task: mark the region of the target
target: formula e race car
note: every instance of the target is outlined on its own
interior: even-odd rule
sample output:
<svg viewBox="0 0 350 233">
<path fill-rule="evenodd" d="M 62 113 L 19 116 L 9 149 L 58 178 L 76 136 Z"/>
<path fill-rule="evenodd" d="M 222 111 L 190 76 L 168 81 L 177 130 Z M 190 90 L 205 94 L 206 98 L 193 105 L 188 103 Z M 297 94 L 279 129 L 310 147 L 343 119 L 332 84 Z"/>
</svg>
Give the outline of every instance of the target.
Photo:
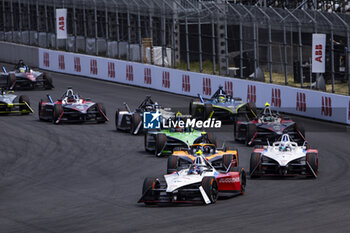
<svg viewBox="0 0 350 233">
<path fill-rule="evenodd" d="M 276 141 L 270 147 L 270 145 L 257 148 L 251 155 L 250 162 L 250 174 L 251 178 L 268 175 L 287 176 L 310 176 L 316 178 L 318 173 L 318 150 L 314 149 L 310 149 L 310 145 L 297 146 L 299 145 L 291 140 L 288 134 L 283 134 L 280 141 Z"/>
<path fill-rule="evenodd" d="M 232 149 L 228 147 L 218 148 L 217 149 L 216 145 L 204 142 L 194 144 L 187 148 L 175 148 L 172 155 L 168 157 L 167 169 L 167 173 L 169 174 L 180 169 L 186 168 L 190 166 L 199 155 L 201 155 L 213 165 L 217 169 L 227 169 L 231 163 L 235 166 L 238 166 L 238 153 L 237 149 Z"/>
<path fill-rule="evenodd" d="M 159 203 L 189 203 L 208 204 L 215 203 L 218 197 L 219 193 L 223 195 L 224 193 L 235 194 L 244 194 L 246 185 L 246 175 L 244 169 L 240 169 L 230 164 L 227 170 L 218 170 L 213 167 L 210 162 L 206 160 L 203 156 L 198 156 L 190 167 L 164 176 L 165 180 L 164 182 L 157 178 L 146 178 L 144 181 L 142 191 L 142 195 L 138 203 L 143 202 L 147 205 Z"/>
<path fill-rule="evenodd" d="M 171 154 L 175 148 L 189 148 L 189 146 L 193 144 L 203 142 L 203 137 L 201 131 L 194 129 L 191 127 L 172 127 L 167 129 L 157 130 L 152 130 L 148 131 L 145 135 L 145 150 L 149 152 L 154 152 L 157 157 L 166 154 Z M 207 133 L 208 140 L 212 144 L 217 145 L 216 139 L 209 133 Z"/>
<path fill-rule="evenodd" d="M 235 140 L 240 141 L 244 141 L 248 146 L 256 144 L 267 144 L 268 141 L 273 142 L 279 139 L 284 133 L 288 133 L 292 139 L 300 145 L 304 144 L 305 138 L 305 130 L 302 124 L 297 123 L 292 120 L 288 118 L 282 118 L 277 112 L 273 112 L 270 108 L 269 104 L 267 102 L 266 106 L 256 119 L 249 121 L 244 120 L 238 118 L 234 126 L 234 132 Z"/>
<path fill-rule="evenodd" d="M 1 88 L 0 91 L 0 114 L 4 114 L 19 113 L 23 115 L 26 115 L 34 112 L 30 105 L 30 101 L 28 97 L 23 95 L 19 96 L 12 94 L 14 93 L 13 91 L 9 91 L 5 92 L 5 90 Z"/>
<path fill-rule="evenodd" d="M 249 119 L 255 119 L 257 110 L 254 103 L 244 103 L 241 98 L 233 97 L 229 95 L 224 91 L 222 85 L 219 88 L 211 98 L 210 100 L 206 101 L 198 93 L 199 101 L 195 101 L 191 100 L 189 107 L 189 113 L 195 118 L 199 118 L 205 120 L 209 118 L 212 118 L 226 122 L 234 122 L 237 116 L 246 117 Z"/>
<path fill-rule="evenodd" d="M 55 102 L 52 99 L 50 95 L 47 95 L 47 101 L 40 100 L 39 105 L 39 119 L 42 120 L 52 121 L 54 124 L 58 124 L 64 121 L 67 122 L 73 122 L 96 121 L 99 123 L 103 123 L 108 120 L 104 106 L 100 103 L 93 102 L 89 99 L 84 99 L 79 96 L 79 94 L 75 93 L 71 87 L 69 87 L 62 97 Z"/>
<path fill-rule="evenodd" d="M 132 112 L 129 107 L 125 102 L 123 108 L 118 108 L 115 114 L 115 125 L 117 130 L 129 131 L 132 134 L 136 135 L 143 132 L 143 112 L 152 112 L 159 111 L 162 119 L 166 119 L 175 115 L 169 108 L 164 108 L 158 105 L 158 103 L 153 101 L 150 96 L 146 96 L 145 100 Z"/>
<path fill-rule="evenodd" d="M 50 89 L 54 88 L 52 79 L 48 75 L 47 73 L 43 73 L 38 71 L 35 71 L 31 69 L 22 62 L 24 61 L 20 61 L 16 66 L 14 70 L 9 72 L 8 73 L 4 66 L 3 69 L 3 74 L 1 71 L 0 76 L 0 80 L 1 86 L 5 86 L 9 89 L 12 90 L 18 88 L 27 88 L 32 89 L 36 87 L 41 87 L 45 89 Z"/>
</svg>

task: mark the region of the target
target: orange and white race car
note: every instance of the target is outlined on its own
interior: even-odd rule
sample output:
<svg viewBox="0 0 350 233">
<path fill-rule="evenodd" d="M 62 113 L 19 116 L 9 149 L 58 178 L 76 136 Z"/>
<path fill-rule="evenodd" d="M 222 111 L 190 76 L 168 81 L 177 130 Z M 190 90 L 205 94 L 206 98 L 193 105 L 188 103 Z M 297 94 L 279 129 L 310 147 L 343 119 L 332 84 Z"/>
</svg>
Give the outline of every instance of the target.
<svg viewBox="0 0 350 233">
<path fill-rule="evenodd" d="M 175 148 L 172 155 L 168 157 L 167 170 L 168 174 L 172 173 L 180 169 L 188 168 L 198 156 L 202 156 L 208 161 L 216 168 L 224 169 L 226 170 L 232 162 L 233 164 L 232 168 L 234 167 L 238 167 L 238 153 L 237 149 L 232 149 L 228 147 L 218 148 L 213 144 L 207 143 L 192 144 L 189 148 Z"/>
</svg>

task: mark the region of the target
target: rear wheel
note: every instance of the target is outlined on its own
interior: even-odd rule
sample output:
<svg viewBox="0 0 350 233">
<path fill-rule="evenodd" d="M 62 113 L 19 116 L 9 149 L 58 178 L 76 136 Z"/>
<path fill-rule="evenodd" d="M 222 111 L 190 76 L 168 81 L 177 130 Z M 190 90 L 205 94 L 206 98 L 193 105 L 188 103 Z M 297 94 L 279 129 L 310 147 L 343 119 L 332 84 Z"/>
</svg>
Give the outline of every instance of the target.
<svg viewBox="0 0 350 233">
<path fill-rule="evenodd" d="M 209 103 L 205 103 L 204 105 L 204 109 L 203 113 L 204 117 L 203 115 L 204 120 L 209 119 L 207 118 L 211 117 L 212 111 L 213 113 L 213 108 L 212 104 Z"/>
<path fill-rule="evenodd" d="M 232 161 L 232 163 L 233 163 L 231 167 L 230 171 L 233 171 L 233 168 L 238 166 L 237 161 L 235 155 L 231 154 L 224 154 L 222 159 L 223 161 L 223 165 L 225 169 L 228 169 Z"/>
<path fill-rule="evenodd" d="M 241 168 L 239 173 L 240 177 L 241 189 L 241 194 L 244 195 L 246 186 L 246 173 L 244 169 L 242 168 Z"/>
<path fill-rule="evenodd" d="M 100 103 L 97 103 L 97 109 L 100 114 L 99 115 L 98 117 L 97 115 L 97 122 L 100 123 L 105 123 L 106 121 L 106 111 L 104 105 Z"/>
<path fill-rule="evenodd" d="M 170 156 L 168 157 L 167 166 L 167 174 L 170 174 L 176 171 L 177 171 L 178 165 L 178 157 L 176 156 Z"/>
<path fill-rule="evenodd" d="M 318 172 L 318 158 L 316 153 L 307 153 L 306 156 L 306 160 L 309 164 L 313 171 L 317 176 Z"/>
<path fill-rule="evenodd" d="M 250 142 L 253 138 L 256 132 L 256 126 L 253 124 L 248 124 L 247 126 L 246 137 L 245 144 L 248 146 L 252 145 L 255 143 L 253 142 L 250 144 L 249 145 Z"/>
<path fill-rule="evenodd" d="M 15 89 L 16 79 L 16 77 L 14 73 L 12 73 L 8 75 L 7 78 L 7 86 L 9 90 L 11 90 Z"/>
<path fill-rule="evenodd" d="M 43 75 L 44 84 L 44 88 L 47 89 L 52 89 L 54 87 L 53 84 L 52 78 L 45 73 Z"/>
<path fill-rule="evenodd" d="M 257 174 L 258 167 L 260 163 L 261 158 L 261 154 L 259 153 L 257 153 L 253 152 L 252 154 L 251 152 L 250 165 L 250 177 L 253 178 L 257 177 L 256 172 Z"/>
<path fill-rule="evenodd" d="M 136 135 L 140 133 L 140 128 L 136 134 L 134 133 L 138 126 L 141 121 L 141 117 L 139 113 L 135 113 L 133 114 L 132 114 L 131 118 L 131 122 L 130 133 L 134 135 Z"/>
<path fill-rule="evenodd" d="M 41 99 L 39 103 L 38 108 L 39 120 L 42 120 L 40 121 L 44 120 L 42 117 L 42 104 L 43 100 Z"/>
<path fill-rule="evenodd" d="M 162 152 L 165 146 L 166 142 L 166 135 L 162 133 L 158 133 L 160 134 L 156 134 L 155 147 L 155 154 L 158 158 L 159 157 L 161 156 L 161 152 Z"/>
<path fill-rule="evenodd" d="M 116 111 L 115 116 L 115 126 L 117 131 L 118 131 L 118 127 L 119 115 L 120 110 L 119 107 Z"/>
<path fill-rule="evenodd" d="M 159 195 L 160 193 L 156 191 L 153 190 L 155 189 L 159 189 L 160 187 L 160 183 L 158 179 L 157 178 L 149 177 L 147 178 L 145 178 L 142 190 L 143 200 L 146 205 L 150 205 L 155 204 L 154 201 L 156 201 L 159 199 Z"/>
<path fill-rule="evenodd" d="M 58 124 L 60 123 L 59 121 L 63 112 L 62 105 L 58 104 L 54 104 L 53 111 L 53 115 L 52 120 L 54 124 Z"/>
<path fill-rule="evenodd" d="M 218 185 L 216 180 L 215 177 L 204 177 L 202 180 L 202 186 L 209 199 L 212 202 L 210 203 L 214 203 L 217 201 L 218 195 Z"/>
<path fill-rule="evenodd" d="M 19 108 L 21 112 L 22 115 L 27 115 L 31 112 L 30 111 L 28 106 L 30 106 L 30 101 L 28 97 L 24 95 L 21 95 L 19 98 L 19 103 L 23 105 L 18 106 L 20 107 Z M 26 112 L 23 112 L 24 111 Z"/>
<path fill-rule="evenodd" d="M 208 136 L 209 143 L 214 144 L 217 148 L 217 143 L 218 145 L 216 137 L 212 134 L 211 133 L 207 133 L 207 138 Z"/>
</svg>

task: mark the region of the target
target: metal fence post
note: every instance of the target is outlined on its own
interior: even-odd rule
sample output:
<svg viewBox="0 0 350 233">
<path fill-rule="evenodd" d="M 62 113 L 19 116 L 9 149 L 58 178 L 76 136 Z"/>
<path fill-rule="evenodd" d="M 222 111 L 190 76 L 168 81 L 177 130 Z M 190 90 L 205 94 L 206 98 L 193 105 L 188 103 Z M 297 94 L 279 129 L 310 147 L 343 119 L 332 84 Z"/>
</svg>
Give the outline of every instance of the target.
<svg viewBox="0 0 350 233">
<path fill-rule="evenodd" d="M 108 9 L 105 1 L 104 0 L 105 8 L 105 27 L 106 35 L 105 33 L 106 39 L 105 37 L 106 51 L 106 56 L 109 57 L 108 41 L 109 39 L 109 26 L 108 13 Z"/>
<path fill-rule="evenodd" d="M 10 3 L 10 7 L 11 23 L 11 41 L 14 42 L 14 23 L 13 8 L 13 0 L 11 0 Z"/>
<path fill-rule="evenodd" d="M 38 0 L 36 0 L 36 14 L 37 26 L 37 30 L 36 28 L 37 32 L 37 45 L 39 45 L 39 40 L 40 24 L 40 19 L 39 8 L 39 4 Z"/>
<path fill-rule="evenodd" d="M 272 43 L 271 26 L 271 19 L 266 12 L 261 9 L 262 8 L 257 7 L 257 8 L 268 20 L 268 59 L 269 75 L 269 79 L 270 83 L 274 82 L 272 80 Z"/>
<path fill-rule="evenodd" d="M 324 16 L 322 12 L 318 12 L 327 22 L 330 26 L 330 33 L 331 39 L 330 37 L 331 45 L 331 75 L 332 89 L 332 93 L 335 93 L 334 82 L 334 72 L 335 74 L 334 65 L 334 43 L 333 45 L 334 38 L 333 25 L 329 19 L 325 16 Z"/>
<path fill-rule="evenodd" d="M 212 33 L 211 37 L 212 41 L 212 64 L 213 74 L 216 74 L 216 54 L 215 37 L 215 28 L 214 19 L 214 15 L 212 15 L 211 26 L 211 31 Z"/>
<path fill-rule="evenodd" d="M 45 24 L 46 40 L 46 46 L 47 48 L 51 47 L 49 45 L 49 32 L 48 19 L 47 4 L 46 0 L 45 2 L 45 7 L 44 5 L 45 9 Z"/>
<path fill-rule="evenodd" d="M 98 37 L 98 27 L 97 22 L 98 24 L 97 17 L 97 11 L 96 4 L 95 0 L 94 1 L 95 6 L 94 11 L 94 18 L 95 34 L 95 54 L 98 55 L 98 39 L 97 41 Z"/>
<path fill-rule="evenodd" d="M 161 34 L 162 38 L 162 65 L 164 68 L 165 64 L 165 60 L 164 62 L 165 57 L 166 45 L 166 27 L 165 23 L 166 25 L 165 13 L 162 14 L 162 19 L 161 23 L 162 31 L 161 29 L 162 35 Z"/>
<path fill-rule="evenodd" d="M 19 9 L 18 7 L 19 17 L 19 25 L 20 37 L 22 40 L 23 35 L 22 37 L 22 11 L 21 4 L 21 0 L 18 0 L 18 5 Z M 46 2 L 45 1 L 45 7 L 46 6 Z M 22 41 L 19 42 L 22 43 Z M 46 11 L 46 7 L 45 8 Z"/>
<path fill-rule="evenodd" d="M 198 38 L 199 54 L 199 71 L 201 74 L 203 70 L 202 63 L 202 42 L 201 25 L 200 12 L 198 12 Z"/>
<path fill-rule="evenodd" d="M 127 19 L 128 35 L 128 43 L 127 47 L 128 49 L 127 60 L 130 60 L 130 56 L 131 50 L 130 46 L 131 40 L 131 32 L 130 17 L 130 13 L 128 8 L 127 13 Z"/>
<path fill-rule="evenodd" d="M 85 41 L 84 46 L 84 50 L 86 54 L 87 51 L 87 28 L 86 15 L 86 11 L 85 0 L 84 0 L 83 5 L 83 16 L 84 32 L 84 39 Z"/>
<path fill-rule="evenodd" d="M 172 34 L 173 38 L 173 66 L 176 70 L 177 66 L 177 60 L 176 56 L 177 52 L 176 41 L 177 36 L 176 33 L 176 24 L 175 15 L 174 13 L 172 18 L 173 24 L 173 30 Z"/>
<path fill-rule="evenodd" d="M 190 71 L 190 59 L 189 44 L 189 40 L 188 35 L 189 37 L 188 28 L 188 23 L 187 14 L 185 17 L 185 29 L 186 45 L 186 56 L 187 70 Z"/>
<path fill-rule="evenodd" d="M 120 42 L 120 30 L 119 17 L 118 8 L 116 5 L 116 13 L 115 11 L 116 17 L 116 23 L 117 27 L 116 31 L 117 29 L 116 33 L 117 39 L 116 37 L 117 41 L 117 56 L 120 60 L 120 48 L 119 50 Z"/>
<path fill-rule="evenodd" d="M 57 24 L 56 21 L 56 1 L 54 0 L 53 1 L 54 17 L 54 22 L 55 28 L 54 30 L 56 31 Z M 57 51 L 58 47 L 58 44 L 57 33 L 53 33 L 55 34 L 55 48 Z M 29 8 L 29 2 L 28 4 L 28 10 Z M 29 41 L 30 39 L 30 34 L 29 36 Z"/>
<path fill-rule="evenodd" d="M 77 52 L 77 21 L 76 12 L 75 3 L 73 3 L 73 20 L 74 36 L 74 51 Z"/>
<path fill-rule="evenodd" d="M 141 20 L 140 11 L 138 11 L 138 34 L 139 46 L 139 50 L 140 60 L 138 61 L 142 62 L 142 56 L 143 58 L 142 54 L 143 56 L 142 51 L 142 42 L 141 27 Z"/>
</svg>

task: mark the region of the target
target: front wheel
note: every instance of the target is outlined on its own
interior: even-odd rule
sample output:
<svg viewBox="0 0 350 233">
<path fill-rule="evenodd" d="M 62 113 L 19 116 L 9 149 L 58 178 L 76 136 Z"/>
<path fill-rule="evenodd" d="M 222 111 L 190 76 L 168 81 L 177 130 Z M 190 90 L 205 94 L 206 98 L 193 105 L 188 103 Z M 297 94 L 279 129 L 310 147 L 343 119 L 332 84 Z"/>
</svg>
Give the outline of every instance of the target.
<svg viewBox="0 0 350 233">
<path fill-rule="evenodd" d="M 155 155 L 158 157 L 160 157 L 163 150 L 166 144 L 166 135 L 162 133 L 158 133 L 160 134 L 156 134 L 155 147 Z"/>
<path fill-rule="evenodd" d="M 170 156 L 168 157 L 167 166 L 167 174 L 170 174 L 176 171 L 177 171 L 178 165 L 178 157 L 176 156 Z"/>
<path fill-rule="evenodd" d="M 202 180 L 202 186 L 209 199 L 212 202 L 210 203 L 214 203 L 217 201 L 218 195 L 218 185 L 216 180 L 215 177 L 204 177 Z"/>
<path fill-rule="evenodd" d="M 103 104 L 99 103 L 95 104 L 97 105 L 97 110 L 99 113 L 97 117 L 96 116 L 96 121 L 99 123 L 105 123 L 107 119 L 106 118 L 106 110 Z"/>
<path fill-rule="evenodd" d="M 19 108 L 20 110 L 22 115 L 28 115 L 30 112 L 30 110 L 28 106 L 30 106 L 30 101 L 28 97 L 24 95 L 21 95 L 19 98 L 19 103 L 21 104 Z"/>
<path fill-rule="evenodd" d="M 160 187 L 160 183 L 158 179 L 157 178 L 149 177 L 147 178 L 145 178 L 143 185 L 142 192 L 143 200 L 146 205 L 150 205 L 155 204 L 155 200 L 156 202 L 159 198 L 159 192 L 153 190 L 161 188 Z"/>
<path fill-rule="evenodd" d="M 259 153 L 255 153 L 254 151 L 251 155 L 250 162 L 250 177 L 253 178 L 257 177 L 256 172 L 257 174 L 258 167 L 260 163 L 261 158 L 261 154 Z"/>
<path fill-rule="evenodd" d="M 53 115 L 52 120 L 54 124 L 59 124 L 63 113 L 62 105 L 58 104 L 54 104 L 53 111 Z"/>
<path fill-rule="evenodd" d="M 240 174 L 240 176 L 241 190 L 241 194 L 244 195 L 246 187 L 246 173 L 244 169 L 242 167 L 239 174 Z"/>
</svg>

